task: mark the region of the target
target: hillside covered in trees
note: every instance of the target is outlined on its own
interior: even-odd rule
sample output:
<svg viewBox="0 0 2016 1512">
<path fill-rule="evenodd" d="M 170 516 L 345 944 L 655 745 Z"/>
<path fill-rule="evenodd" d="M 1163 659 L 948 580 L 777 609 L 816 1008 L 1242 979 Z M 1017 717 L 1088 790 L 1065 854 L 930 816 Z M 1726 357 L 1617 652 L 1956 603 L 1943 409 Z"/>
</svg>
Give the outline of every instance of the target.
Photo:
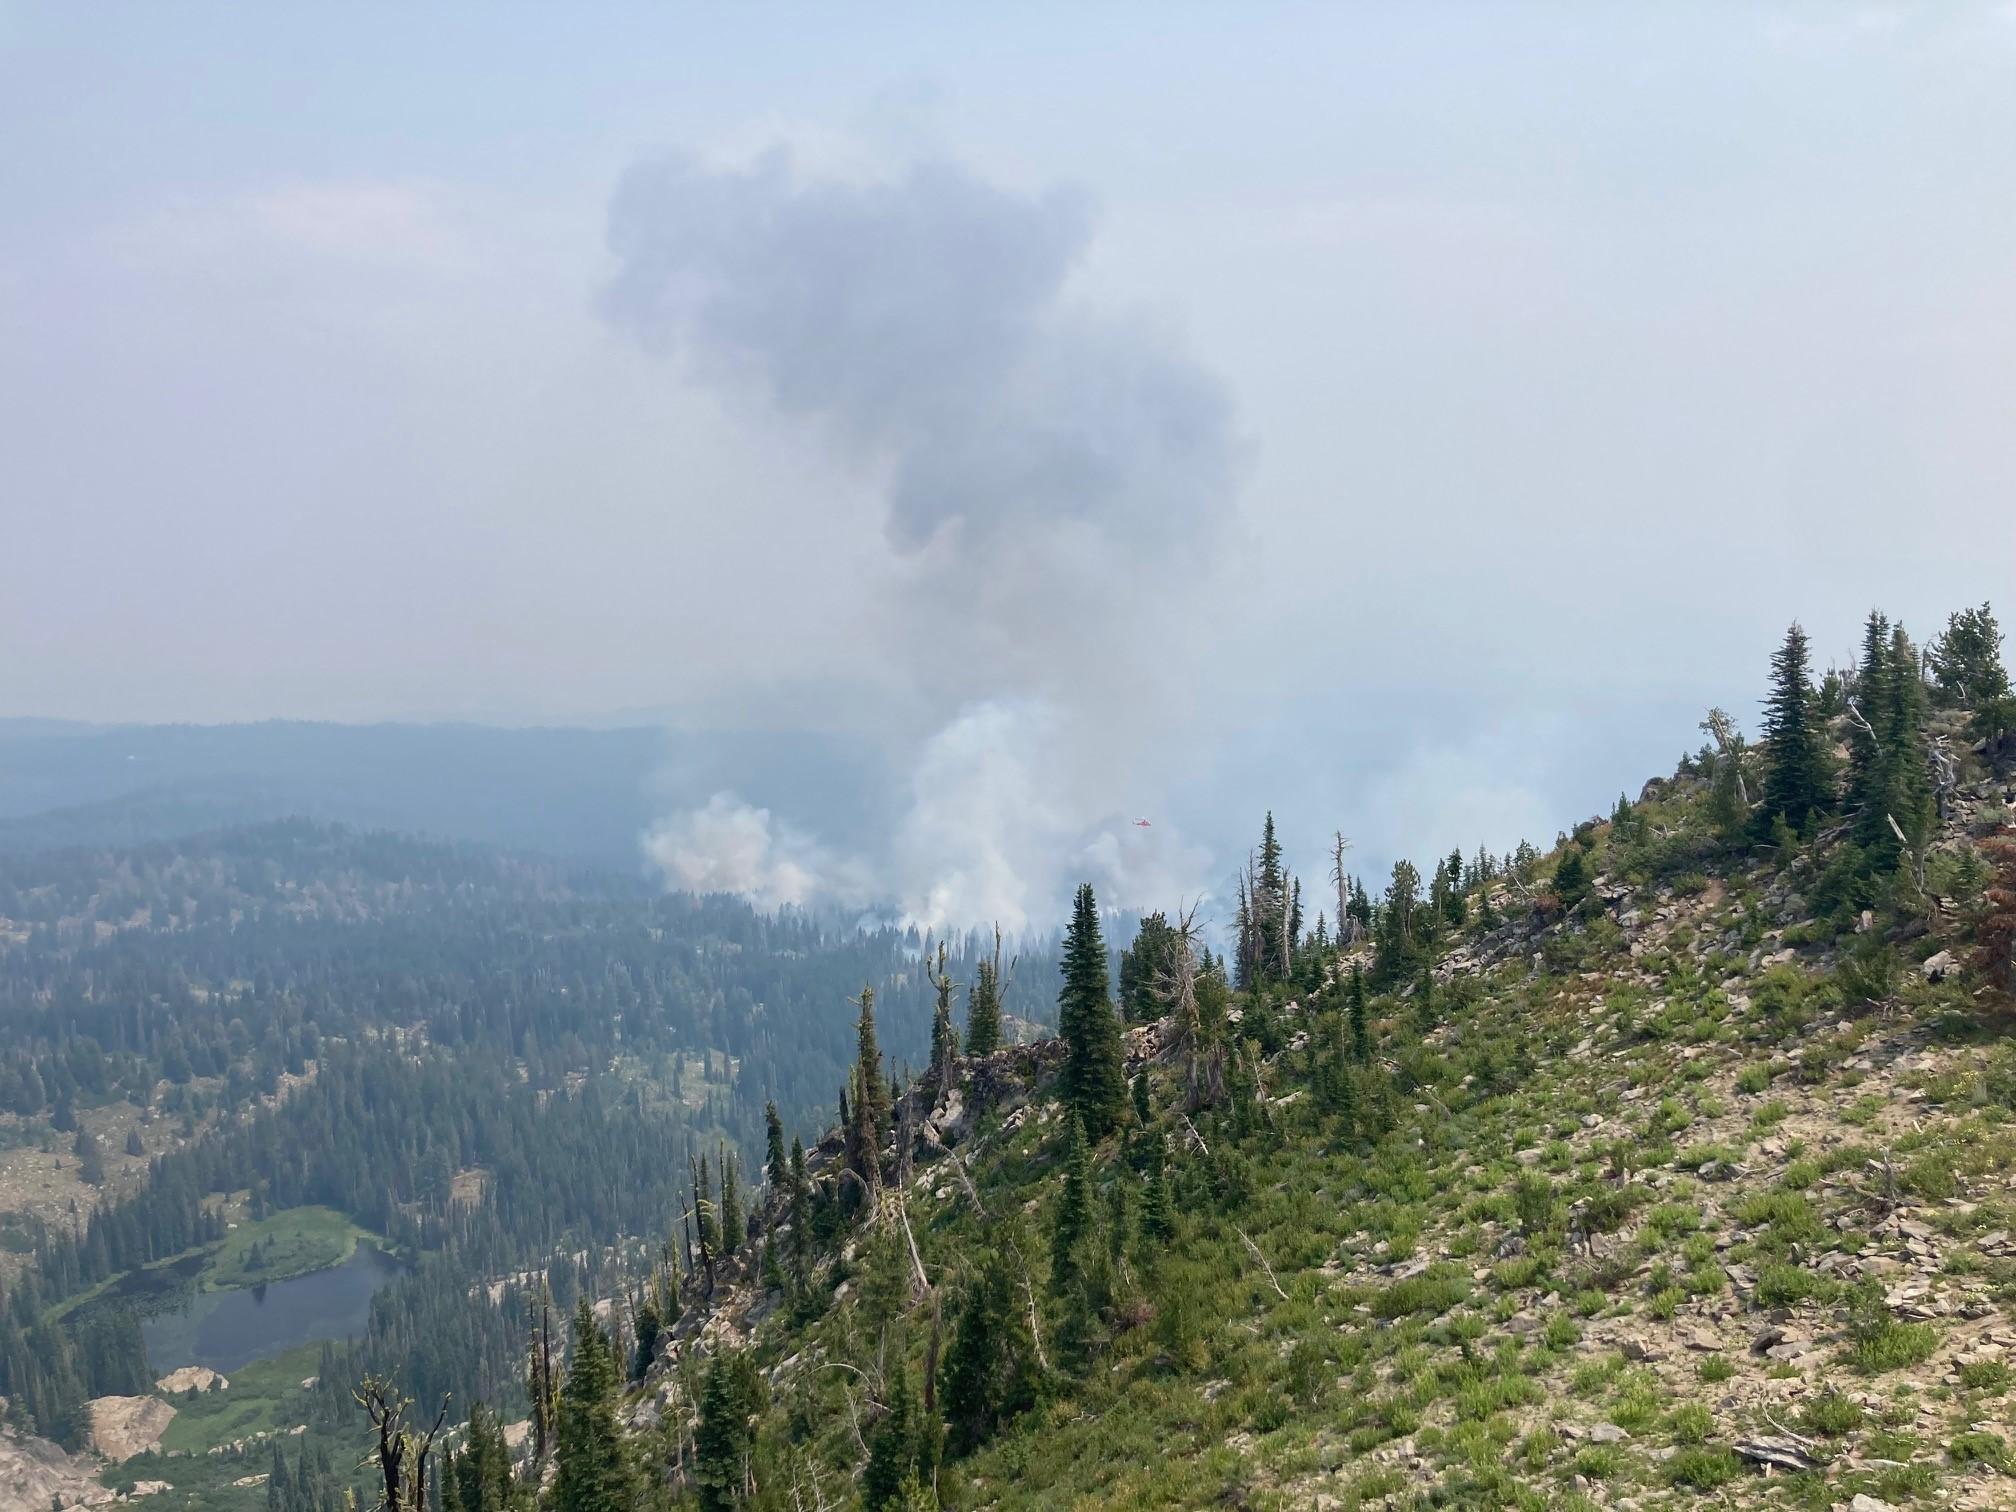
<svg viewBox="0 0 2016 1512">
<path fill-rule="evenodd" d="M 1381 887 L 1350 875 L 1344 838 L 1306 874 L 1279 848 L 1271 818 L 1234 891 L 1232 932 L 1220 953 L 1188 907 L 1143 921 L 1113 971 L 1096 898 L 1081 890 L 1063 951 L 1056 1040 L 996 1049 L 984 975 L 961 1023 L 954 977 L 940 974 L 932 1057 L 920 1075 L 891 1081 L 874 997 L 862 993 L 841 1122 L 809 1149 L 770 1130 L 766 1189 L 752 1200 L 694 1161 L 679 1219 L 656 1261 L 537 1337 L 530 1426 L 512 1451 L 489 1413 L 440 1441 L 426 1495 L 456 1509 L 1198 1506 L 2008 1506 L 2016 1496 L 2016 1053 L 2005 1041 L 2016 1001 L 2016 712 L 1987 609 L 1960 614 L 1926 646 L 1872 614 L 1859 665 L 1816 676 L 1796 625 L 1773 658 L 1761 740 L 1710 710 L 1698 750 L 1540 850 L 1398 863 Z"/>
<path fill-rule="evenodd" d="M 90 1401 L 153 1392 L 141 1325 L 189 1293 L 183 1274 L 241 1227 L 309 1208 L 341 1213 L 406 1266 L 376 1299 L 364 1334 L 336 1348 L 293 1409 L 336 1444 L 355 1463 L 353 1385 L 363 1372 L 382 1369 L 427 1392 L 521 1408 L 527 1290 L 569 1303 L 606 1267 L 653 1252 L 679 1200 L 689 1150 L 754 1171 L 771 1117 L 808 1132 L 826 1121 L 854 1043 L 850 993 L 878 990 L 892 1055 L 924 1060 L 935 993 L 920 963 L 930 943 L 911 932 L 760 915 L 736 900 L 664 895 L 636 881 L 467 846 L 284 821 L 134 847 L 0 855 L 0 1334 L 0 1391 L 9 1425 L 77 1449 L 92 1439 Z M 1024 953 L 1006 1010 L 1047 1016 L 1053 966 L 1041 949 Z M 947 943 L 950 969 L 976 970 L 978 940 Z M 468 1297 L 488 1285 L 497 1305 L 472 1319 Z M 344 1476 L 299 1475 L 332 1496 Z"/>
</svg>

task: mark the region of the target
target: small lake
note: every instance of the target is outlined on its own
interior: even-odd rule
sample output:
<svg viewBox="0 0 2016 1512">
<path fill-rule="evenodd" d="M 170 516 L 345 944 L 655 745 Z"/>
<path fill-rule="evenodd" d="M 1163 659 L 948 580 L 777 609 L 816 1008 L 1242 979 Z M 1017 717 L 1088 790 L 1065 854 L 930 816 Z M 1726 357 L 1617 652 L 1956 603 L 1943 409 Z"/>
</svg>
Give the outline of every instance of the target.
<svg viewBox="0 0 2016 1512">
<path fill-rule="evenodd" d="M 315 1341 L 346 1338 L 363 1333 L 373 1294 L 404 1270 L 398 1259 L 360 1243 L 348 1260 L 331 1268 L 245 1290 L 207 1292 L 191 1290 L 179 1306 L 159 1308 L 140 1322 L 151 1371 L 158 1376 L 187 1365 L 199 1365 L 228 1374 L 252 1362 Z"/>
</svg>

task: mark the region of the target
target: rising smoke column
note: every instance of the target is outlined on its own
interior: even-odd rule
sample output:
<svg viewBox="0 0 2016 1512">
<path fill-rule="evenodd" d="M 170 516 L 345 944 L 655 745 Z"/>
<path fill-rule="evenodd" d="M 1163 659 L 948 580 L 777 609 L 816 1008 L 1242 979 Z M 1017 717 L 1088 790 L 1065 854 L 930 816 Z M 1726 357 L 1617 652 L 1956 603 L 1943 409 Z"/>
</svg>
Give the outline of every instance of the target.
<svg viewBox="0 0 2016 1512">
<path fill-rule="evenodd" d="M 1167 903 L 1167 890 L 1195 884 L 1203 858 L 1173 835 L 1127 831 L 1122 811 L 1154 802 L 1156 746 L 1184 721 L 1194 697 L 1183 668 L 1201 622 L 1190 602 L 1229 523 L 1241 461 L 1228 394 L 1144 316 L 1089 307 L 1069 285 L 1092 240 L 1093 218 L 1085 196 L 1062 188 L 1031 194 L 1001 189 L 950 163 L 926 163 L 873 183 L 806 176 L 782 148 L 745 165 L 715 168 L 678 154 L 637 166 L 622 183 L 611 206 L 608 237 L 618 265 L 600 306 L 614 327 L 763 422 L 806 426 L 880 487 L 893 576 L 880 594 L 874 654 L 904 668 L 926 719 L 911 739 L 909 811 L 881 864 L 905 916 L 930 925 L 1027 924 L 1055 917 L 1075 875 L 1093 875 L 1112 904 Z M 737 874 L 683 850 L 670 876 Z M 697 845 L 724 826 L 675 822 L 660 829 Z M 791 889 L 816 894 L 822 879 L 792 874 Z"/>
</svg>

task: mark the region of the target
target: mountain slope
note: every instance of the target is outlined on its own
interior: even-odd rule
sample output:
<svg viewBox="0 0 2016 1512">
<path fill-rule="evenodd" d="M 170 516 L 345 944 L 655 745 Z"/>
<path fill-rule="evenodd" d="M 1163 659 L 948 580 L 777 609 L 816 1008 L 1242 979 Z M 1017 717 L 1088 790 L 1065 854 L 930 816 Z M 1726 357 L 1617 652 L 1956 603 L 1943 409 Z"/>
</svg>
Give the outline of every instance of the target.
<svg viewBox="0 0 2016 1512">
<path fill-rule="evenodd" d="M 1920 825 L 1890 788 L 1903 846 L 1882 857 L 1850 795 L 1869 762 L 1840 687 L 1805 694 L 1846 780 L 1799 832 L 1759 811 L 1774 751 L 1710 748 L 1545 856 L 1460 868 L 1432 906 L 1397 875 L 1364 943 L 1303 943 L 1291 968 L 1203 992 L 1192 1044 L 1179 1014 L 1131 1032 L 1129 1074 L 1145 1076 L 1146 1116 L 1080 1155 L 1054 1079 L 1055 1046 L 1004 1052 L 910 1089 L 883 1160 L 884 1196 L 851 1216 L 839 1134 L 815 1151 L 800 1225 L 780 1192 L 758 1218 L 782 1262 L 766 1268 L 759 1245 L 664 1303 L 682 1310 L 625 1406 L 636 1452 L 669 1486 L 711 1506 L 1334 1506 L 1833 1505 L 2016 1504 L 2016 1318 L 2016 1052 L 2000 1043 L 2008 997 L 1966 964 L 1981 937 L 1994 835 L 2016 795 L 1968 745 L 1969 708 L 1924 711 L 1899 750 L 1932 766 Z M 1366 979 L 1365 1052 L 1359 1059 L 1350 999 Z M 791 1278 L 797 1228 L 811 1231 L 804 1280 Z"/>
</svg>

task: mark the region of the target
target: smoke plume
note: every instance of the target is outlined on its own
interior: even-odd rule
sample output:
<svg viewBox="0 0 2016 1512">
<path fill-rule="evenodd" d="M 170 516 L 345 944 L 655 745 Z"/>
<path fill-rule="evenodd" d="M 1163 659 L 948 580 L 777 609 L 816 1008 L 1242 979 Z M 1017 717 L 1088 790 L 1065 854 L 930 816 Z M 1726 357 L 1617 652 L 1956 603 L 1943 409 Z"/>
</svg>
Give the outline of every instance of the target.
<svg viewBox="0 0 2016 1512">
<path fill-rule="evenodd" d="M 1094 233 L 1091 206 L 1070 189 L 1023 193 L 995 186 L 950 163 L 924 164 L 874 183 L 809 176 L 780 148 L 745 166 L 717 168 L 677 155 L 636 167 L 615 194 L 608 231 L 618 267 L 601 300 L 608 321 L 759 424 L 807 427 L 878 494 L 888 573 L 862 590 L 872 604 L 865 656 L 886 675 L 866 718 L 890 733 L 893 764 L 909 771 L 906 814 L 874 867 L 888 901 L 918 923 L 1038 925 L 1059 915 L 1072 874 L 1093 874 L 1114 906 L 1171 901 L 1147 889 L 1197 884 L 1201 856 L 1172 833 L 1131 826 L 1131 813 L 1154 804 L 1174 763 L 1162 749 L 1191 709 L 1184 661 L 1198 624 L 1188 607 L 1229 524 L 1241 459 L 1227 392 L 1147 316 L 1093 307 L 1071 288 Z M 696 875 L 758 898 L 823 889 L 818 867 L 785 857 L 789 880 L 741 859 L 758 827 L 719 795 L 699 814 L 669 821 L 650 853 L 685 857 L 667 876 L 684 886 Z M 738 847 L 719 867 L 703 858 L 712 840 Z M 899 692 L 887 694 L 887 668 L 900 669 Z"/>
</svg>

